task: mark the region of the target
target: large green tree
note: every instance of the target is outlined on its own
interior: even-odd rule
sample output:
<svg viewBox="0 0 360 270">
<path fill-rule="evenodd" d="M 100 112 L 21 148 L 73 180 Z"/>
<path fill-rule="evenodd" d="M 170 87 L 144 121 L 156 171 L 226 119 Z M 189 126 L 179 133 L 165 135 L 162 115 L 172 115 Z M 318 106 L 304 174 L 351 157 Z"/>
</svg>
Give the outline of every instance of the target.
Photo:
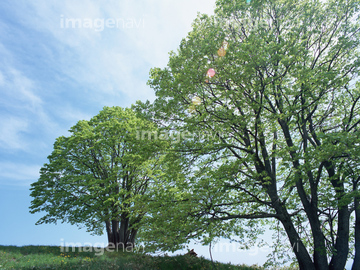
<svg viewBox="0 0 360 270">
<path fill-rule="evenodd" d="M 53 151 L 48 158 L 49 162 L 40 169 L 40 178 L 31 185 L 31 194 L 33 198 L 30 208 L 31 213 L 42 212 L 46 213 L 36 224 L 55 223 L 59 221 L 85 226 L 91 233 L 101 235 L 105 228 L 107 233 L 109 245 L 115 247 L 121 245 L 127 248 L 133 248 L 140 222 L 146 212 L 146 204 L 139 205 L 146 196 L 150 196 L 154 178 L 162 160 L 163 143 L 158 140 L 150 140 L 145 136 L 141 137 L 138 131 L 157 132 L 154 124 L 137 116 L 133 110 L 116 107 L 105 107 L 100 113 L 88 121 L 82 120 L 70 129 L 70 135 L 57 138 Z"/>
<path fill-rule="evenodd" d="M 193 29 L 181 43 L 177 53 L 171 53 L 167 68 L 152 68 L 149 84 L 155 90 L 157 98 L 150 106 L 151 117 L 172 129 L 193 134 L 180 142 L 176 147 L 177 160 L 183 161 L 183 176 L 169 179 L 170 186 L 158 195 L 163 197 L 151 217 L 159 230 L 154 226 L 148 228 L 145 238 L 157 240 L 165 233 L 169 236 L 164 241 L 168 248 L 192 237 L 204 237 L 208 240 L 215 236 L 229 237 L 233 235 L 253 237 L 263 226 L 255 227 L 256 221 L 272 220 L 279 231 L 285 233 L 300 269 L 343 269 L 348 259 L 355 253 L 353 269 L 360 269 L 359 158 L 360 88 L 358 81 L 360 62 L 359 1 L 277 0 L 218 0 L 215 16 L 199 15 L 193 25 Z M 247 235 L 245 226 L 253 227 Z M 166 199 L 173 209 L 166 208 Z"/>
</svg>

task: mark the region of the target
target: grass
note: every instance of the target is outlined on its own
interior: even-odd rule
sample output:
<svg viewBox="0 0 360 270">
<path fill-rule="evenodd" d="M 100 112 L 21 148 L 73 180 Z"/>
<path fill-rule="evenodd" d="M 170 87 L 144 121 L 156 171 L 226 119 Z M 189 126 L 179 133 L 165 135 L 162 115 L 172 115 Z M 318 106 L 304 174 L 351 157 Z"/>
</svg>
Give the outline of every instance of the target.
<svg viewBox="0 0 360 270">
<path fill-rule="evenodd" d="M 95 252 L 84 252 L 86 249 L 77 248 L 71 249 L 67 252 L 62 252 L 59 246 L 25 246 L 21 247 L 13 246 L 0 246 L 0 269 L 21 269 L 26 270 L 31 269 L 35 270 L 46 269 L 82 269 L 93 270 L 104 269 L 149 270 L 153 269 L 164 270 L 210 269 L 223 270 L 247 270 L 264 269 L 258 266 L 234 265 L 215 262 L 215 268 L 212 262 L 202 257 L 193 257 L 188 255 L 168 256 L 153 256 L 136 253 L 124 252 L 109 252 L 105 251 L 103 255 L 96 255 Z"/>
</svg>

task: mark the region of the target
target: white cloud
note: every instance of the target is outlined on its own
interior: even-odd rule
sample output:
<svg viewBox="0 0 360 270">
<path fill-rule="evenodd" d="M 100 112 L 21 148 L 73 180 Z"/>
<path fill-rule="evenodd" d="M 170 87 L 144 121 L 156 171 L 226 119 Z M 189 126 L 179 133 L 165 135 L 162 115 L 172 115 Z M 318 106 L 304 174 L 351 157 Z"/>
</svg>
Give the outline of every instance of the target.
<svg viewBox="0 0 360 270">
<path fill-rule="evenodd" d="M 3 70 L 0 73 L 2 77 L 2 83 L 0 83 L 0 104 L 2 108 L 0 119 L 0 149 L 12 150 L 31 151 L 36 147 L 35 142 L 42 142 L 42 137 L 34 138 L 35 133 L 45 135 L 52 132 L 57 129 L 57 123 L 54 123 L 44 108 L 44 102 L 36 91 L 35 83 L 21 72 L 9 65 L 9 67 L 2 67 Z"/>
<path fill-rule="evenodd" d="M 14 61 L 14 55 L 11 51 L 11 48 L 7 48 L 0 42 L 0 55 L 4 60 L 3 64 L 0 68 L 0 90 L 1 94 L 0 99 L 0 104 L 6 107 L 15 107 L 23 109 L 25 108 L 28 110 L 33 111 L 40 107 L 42 103 L 40 96 L 35 92 L 36 86 L 34 82 L 15 67 Z"/>
<path fill-rule="evenodd" d="M 8 69 L 8 74 L 9 78 L 3 87 L 3 92 L 7 93 L 8 97 L 7 98 L 12 100 L 16 100 L 18 102 L 10 105 L 20 104 L 25 107 L 32 111 L 34 111 L 41 105 L 42 101 L 40 97 L 34 93 L 33 88 L 34 90 L 34 83 L 20 72 L 13 68 Z"/>
<path fill-rule="evenodd" d="M 29 186 L 31 183 L 36 181 L 39 177 L 39 171 L 42 166 L 36 165 L 26 165 L 18 163 L 4 162 L 0 162 L 0 184 L 3 185 Z"/>
<path fill-rule="evenodd" d="M 89 120 L 94 116 L 89 114 L 88 114 L 77 108 L 73 108 L 73 107 L 66 105 L 68 106 L 63 107 L 62 110 L 60 117 L 61 117 L 65 120 L 70 121 L 75 123 L 81 120 Z"/>
<path fill-rule="evenodd" d="M 89 97 L 105 105 L 111 99 L 118 104 L 124 93 L 133 102 L 138 99 L 153 99 L 154 95 L 152 90 L 146 85 L 147 75 L 151 67 L 165 66 L 168 60 L 168 52 L 177 48 L 182 38 L 184 38 L 191 29 L 191 24 L 196 17 L 197 11 L 208 13 L 212 13 L 215 5 L 215 0 L 200 0 L 196 1 L 188 0 L 180 1 L 158 0 L 146 0 L 139 2 L 129 0 L 101 2 L 89 0 L 78 2 L 67 0 L 60 2 L 41 0 L 23 3 L 29 10 L 28 15 L 22 18 L 26 25 L 43 32 L 51 34 L 58 42 L 58 48 L 61 57 L 58 61 L 59 70 L 78 83 L 88 87 L 91 92 Z M 143 20 L 139 27 L 129 28 L 106 28 L 102 32 L 94 29 L 74 28 L 65 28 L 60 25 L 65 18 L 85 20 L 108 19 L 115 19 L 132 20 L 137 22 Z"/>
<path fill-rule="evenodd" d="M 4 85 L 5 81 L 4 77 L 1 71 L 0 72 L 0 87 Z"/>
<path fill-rule="evenodd" d="M 27 131 L 28 129 L 28 123 L 25 121 L 21 119 L 14 117 L 3 117 L 1 118 L 0 119 L 0 148 L 8 149 L 21 150 L 25 150 L 28 146 L 26 142 L 24 140 L 22 136 L 22 133 Z"/>
<path fill-rule="evenodd" d="M 154 99 L 154 93 L 146 84 L 150 67 L 166 66 L 168 59 L 168 52 L 177 48 L 181 40 L 191 29 L 191 24 L 195 18 L 197 11 L 208 13 L 213 11 L 215 0 L 182 1 L 154 0 L 135 1 L 131 0 L 115 0 L 106 1 L 85 0 L 77 3 L 71 0 L 57 1 L 42 0 L 34 1 L 19 0 L 11 4 L 11 20 L 0 20 L 0 35 L 7 38 L 0 43 L 0 55 L 4 62 L 0 69 L 0 153 L 13 154 L 19 150 L 28 153 L 36 153 L 49 148 L 56 137 L 67 134 L 67 130 L 80 119 L 89 119 L 104 106 L 129 106 L 137 100 Z M 106 28 L 102 32 L 94 29 L 67 29 L 61 27 L 61 17 L 86 19 L 131 19 L 137 22 L 143 20 L 139 27 L 129 28 Z M 47 77 L 47 68 L 55 78 Z M 20 35 L 15 39 L 15 33 Z M 17 23 L 12 25 L 12 20 Z M 10 44 L 15 44 L 14 49 Z"/>
<path fill-rule="evenodd" d="M 165 66 L 168 60 L 168 52 L 177 48 L 182 38 L 185 38 L 188 32 L 191 31 L 191 25 L 196 17 L 198 12 L 202 13 L 213 14 L 215 1 L 203 0 L 194 1 L 190 0 L 179 1 L 157 0 L 150 0 L 143 2 L 134 3 L 134 1 L 128 0 L 121 3 L 125 6 L 123 16 L 130 11 L 130 16 L 136 16 L 136 14 L 142 14 L 145 21 L 145 27 L 132 31 L 126 31 L 129 38 L 128 42 L 137 48 L 137 50 L 141 55 L 141 59 L 151 63 L 155 66 Z M 109 10 L 110 16 L 116 16 L 116 10 Z"/>
</svg>

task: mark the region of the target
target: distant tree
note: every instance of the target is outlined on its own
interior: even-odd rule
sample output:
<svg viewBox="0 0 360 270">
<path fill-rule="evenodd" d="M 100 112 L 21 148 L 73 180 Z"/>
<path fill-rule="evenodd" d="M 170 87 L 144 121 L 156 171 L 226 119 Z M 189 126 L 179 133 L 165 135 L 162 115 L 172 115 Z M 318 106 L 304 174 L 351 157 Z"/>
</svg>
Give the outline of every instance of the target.
<svg viewBox="0 0 360 270">
<path fill-rule="evenodd" d="M 47 212 L 36 224 L 63 222 L 85 226 L 90 233 L 101 235 L 106 228 L 109 245 L 115 246 L 123 245 L 126 249 L 134 246 L 140 222 L 146 212 L 146 205 L 141 202 L 150 193 L 153 183 L 154 176 L 161 162 L 162 142 L 156 139 L 151 140 L 146 136 L 140 137 L 140 130 L 151 133 L 157 130 L 154 124 L 136 116 L 135 112 L 130 109 L 123 109 L 119 107 L 105 107 L 100 113 L 88 121 L 80 121 L 70 129 L 70 136 L 62 136 L 57 139 L 54 145 L 54 150 L 48 158 L 49 162 L 41 168 L 39 180 L 31 184 L 31 197 L 33 197 L 30 208 L 30 213 Z"/>
<path fill-rule="evenodd" d="M 286 235 L 289 243 L 277 242 L 275 248 L 278 257 L 285 256 L 291 249 L 301 270 L 344 269 L 347 259 L 354 258 L 353 270 L 360 269 L 360 211 L 359 207 L 360 155 L 360 86 L 358 82 L 360 63 L 359 1 L 281 0 L 218 0 L 215 16 L 199 15 L 193 25 L 193 29 L 181 43 L 177 53 L 171 53 L 167 68 L 153 68 L 149 83 L 158 96 L 153 104 L 144 104 L 138 108 L 149 112 L 151 117 L 172 129 L 196 135 L 177 144 L 178 160 L 184 163 L 176 178 L 169 179 L 168 187 L 157 191 L 162 198 L 153 209 L 152 221 L 144 230 L 143 237 L 162 244 L 164 249 L 171 249 L 192 238 L 203 238 L 207 244 L 216 236 L 256 239 L 257 233 L 264 228 L 265 221 L 271 221 L 279 236 Z M 281 246 L 288 249 L 280 252 Z"/>
</svg>

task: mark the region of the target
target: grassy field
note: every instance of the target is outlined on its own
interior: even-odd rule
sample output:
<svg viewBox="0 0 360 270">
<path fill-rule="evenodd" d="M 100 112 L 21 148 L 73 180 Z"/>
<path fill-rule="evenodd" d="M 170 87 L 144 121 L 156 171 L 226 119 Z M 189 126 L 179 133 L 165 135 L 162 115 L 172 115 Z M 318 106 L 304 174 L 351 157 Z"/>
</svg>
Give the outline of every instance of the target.
<svg viewBox="0 0 360 270">
<path fill-rule="evenodd" d="M 215 265 L 210 261 L 201 257 L 194 257 L 187 254 L 185 255 L 171 257 L 167 256 L 152 256 L 127 252 L 105 252 L 101 255 L 96 255 L 95 252 L 84 252 L 84 249 L 76 248 L 67 252 L 62 252 L 59 246 L 25 246 L 21 247 L 11 246 L 0 246 L 0 269 L 55 269 L 92 269 L 97 270 L 102 269 L 107 269 L 152 270 L 150 269 L 167 270 L 207 269 L 224 270 L 246 270 L 263 269 L 258 266 L 233 265 L 215 262 Z"/>
</svg>

